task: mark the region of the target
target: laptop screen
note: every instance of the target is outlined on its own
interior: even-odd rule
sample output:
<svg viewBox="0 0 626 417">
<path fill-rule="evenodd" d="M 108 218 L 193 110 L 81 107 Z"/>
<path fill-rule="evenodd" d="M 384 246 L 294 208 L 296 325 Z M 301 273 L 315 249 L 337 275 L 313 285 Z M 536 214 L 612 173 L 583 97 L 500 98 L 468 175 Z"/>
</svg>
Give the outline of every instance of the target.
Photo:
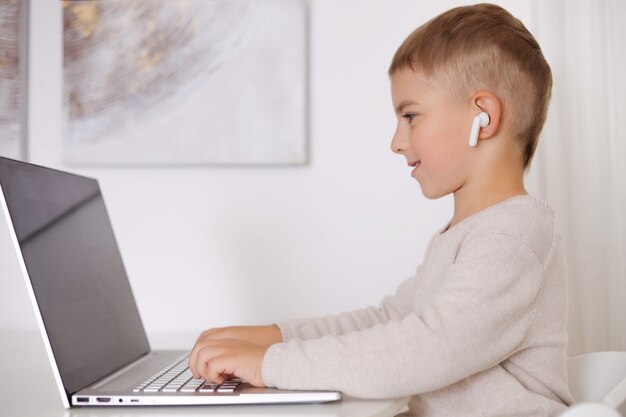
<svg viewBox="0 0 626 417">
<path fill-rule="evenodd" d="M 149 346 L 115 239 L 98 184 L 96 180 L 0 157 L 0 182 L 26 267 L 65 389 L 70 395 L 149 352 Z"/>
</svg>

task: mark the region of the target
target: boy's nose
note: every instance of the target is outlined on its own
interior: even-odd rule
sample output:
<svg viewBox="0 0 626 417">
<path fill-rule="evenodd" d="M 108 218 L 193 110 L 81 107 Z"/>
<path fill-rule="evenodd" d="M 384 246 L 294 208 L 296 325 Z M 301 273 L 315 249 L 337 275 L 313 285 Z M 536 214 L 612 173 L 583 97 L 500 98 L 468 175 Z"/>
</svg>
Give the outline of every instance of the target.
<svg viewBox="0 0 626 417">
<path fill-rule="evenodd" d="M 404 148 L 402 144 L 401 145 L 401 140 L 397 131 L 396 131 L 392 139 L 391 144 L 391 148 L 392 152 L 399 154 L 403 154 Z"/>
</svg>

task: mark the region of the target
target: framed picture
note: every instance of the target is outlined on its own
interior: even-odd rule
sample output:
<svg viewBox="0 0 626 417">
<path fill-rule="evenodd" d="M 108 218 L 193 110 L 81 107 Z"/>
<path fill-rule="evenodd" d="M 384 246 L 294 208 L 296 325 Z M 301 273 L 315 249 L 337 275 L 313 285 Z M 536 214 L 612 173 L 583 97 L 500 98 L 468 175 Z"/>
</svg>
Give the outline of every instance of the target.
<svg viewBox="0 0 626 417">
<path fill-rule="evenodd" d="M 0 155 L 16 159 L 26 159 L 26 108 L 25 104 L 26 86 L 26 69 L 28 24 L 27 19 L 27 12 L 28 4 L 26 0 L 2 0 L 0 4 Z"/>
<path fill-rule="evenodd" d="M 303 164 L 307 162 L 307 3 L 300 0 L 155 0 L 147 1 L 95 0 L 63 3 L 64 33 L 64 133 L 63 156 L 67 164 L 142 165 Z"/>
</svg>

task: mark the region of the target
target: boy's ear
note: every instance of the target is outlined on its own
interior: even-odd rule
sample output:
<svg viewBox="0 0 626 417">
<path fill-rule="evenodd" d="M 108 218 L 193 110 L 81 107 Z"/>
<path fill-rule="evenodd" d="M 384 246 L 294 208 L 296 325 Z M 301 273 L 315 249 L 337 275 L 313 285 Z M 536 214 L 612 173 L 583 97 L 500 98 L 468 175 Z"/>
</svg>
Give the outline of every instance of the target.
<svg viewBox="0 0 626 417">
<path fill-rule="evenodd" d="M 490 121 L 488 125 L 480 128 L 478 139 L 488 139 L 494 136 L 499 131 L 502 112 L 502 105 L 500 100 L 497 96 L 490 92 L 485 90 L 482 90 L 475 93 L 471 100 L 472 106 L 476 113 L 474 116 L 482 111 L 487 113 L 489 115 Z"/>
</svg>

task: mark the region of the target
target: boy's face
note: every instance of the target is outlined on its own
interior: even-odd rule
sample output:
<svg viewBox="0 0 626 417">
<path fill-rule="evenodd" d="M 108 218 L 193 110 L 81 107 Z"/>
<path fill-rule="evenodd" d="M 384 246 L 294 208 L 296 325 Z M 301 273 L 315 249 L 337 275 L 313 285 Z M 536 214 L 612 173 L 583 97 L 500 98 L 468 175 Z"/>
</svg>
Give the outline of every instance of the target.
<svg viewBox="0 0 626 417">
<path fill-rule="evenodd" d="M 408 68 L 397 71 L 391 78 L 392 99 L 398 122 L 391 146 L 393 151 L 405 156 L 409 165 L 414 167 L 411 174 L 419 183 L 425 196 L 432 199 L 441 197 L 460 189 L 467 180 L 468 167 L 469 163 L 468 156 L 470 148 L 468 143 L 469 133 L 472 121 L 472 114 L 468 105 L 453 97 L 434 83 Z"/>
</svg>

